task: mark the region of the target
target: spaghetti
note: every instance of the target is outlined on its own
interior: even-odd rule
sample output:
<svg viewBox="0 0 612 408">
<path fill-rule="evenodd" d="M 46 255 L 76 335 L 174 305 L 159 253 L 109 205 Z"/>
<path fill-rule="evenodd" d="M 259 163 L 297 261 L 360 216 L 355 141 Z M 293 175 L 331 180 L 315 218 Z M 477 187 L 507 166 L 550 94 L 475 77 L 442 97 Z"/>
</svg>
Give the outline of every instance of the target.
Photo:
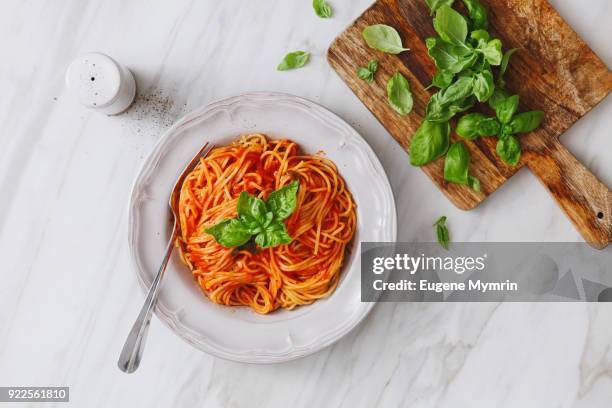
<svg viewBox="0 0 612 408">
<path fill-rule="evenodd" d="M 305 155 L 300 153 L 298 145 L 290 140 L 269 140 L 262 133 L 245 136 L 228 146 L 213 149 L 185 179 L 179 198 L 180 236 L 176 239 L 183 261 L 188 265 L 200 287 L 213 302 L 224 305 L 245 305 L 264 315 L 279 308 L 292 309 L 300 305 L 309 304 L 332 293 L 338 284 L 347 245 L 352 240 L 356 226 L 356 208 L 351 195 L 333 163 L 320 155 Z M 248 247 L 226 248 L 217 243 L 212 235 L 206 234 L 205 229 L 224 219 L 235 217 L 238 197 L 243 190 L 265 200 L 270 193 L 292 182 L 299 179 L 296 209 L 285 221 L 292 242 L 271 248 Z"/>
</svg>

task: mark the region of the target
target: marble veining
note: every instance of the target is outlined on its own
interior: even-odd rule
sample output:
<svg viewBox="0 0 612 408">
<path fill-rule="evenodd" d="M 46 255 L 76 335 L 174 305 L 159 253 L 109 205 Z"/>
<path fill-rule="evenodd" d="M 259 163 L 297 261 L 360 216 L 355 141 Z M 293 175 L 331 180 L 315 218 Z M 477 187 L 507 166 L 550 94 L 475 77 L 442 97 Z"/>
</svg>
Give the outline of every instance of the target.
<svg viewBox="0 0 612 408">
<path fill-rule="evenodd" d="M 364 322 L 339 342 L 308 358 L 273 366 L 246 365 L 219 360 L 193 349 L 154 318 L 141 368 L 129 377 L 116 368 L 116 358 L 143 299 L 129 259 L 127 244 L 127 202 L 134 175 L 160 135 L 183 114 L 212 101 L 249 91 L 276 91 L 296 94 L 326 106 L 351 124 L 367 140 L 382 161 L 393 188 L 398 211 L 398 239 L 405 241 L 433 240 L 432 222 L 443 214 L 448 216 L 453 241 L 578 241 L 580 237 L 529 171 L 522 170 L 478 208 L 467 213 L 454 208 L 422 172 L 409 166 L 407 155 L 327 65 L 324 54 L 331 40 L 370 4 L 370 0 L 332 0 L 334 19 L 322 20 L 313 15 L 310 1 L 261 0 L 257 1 L 68 0 L 30 2 L 5 0 L 0 3 L 0 84 L 5 95 L 0 100 L 0 192 L 0 278 L 0 385 L 70 385 L 72 407 L 162 407 L 175 406 L 238 407 L 265 406 L 324 407 L 608 407 L 612 398 L 612 308 L 605 304 L 378 304 Z M 123 115 L 107 117 L 81 107 L 64 86 L 65 68 L 76 55 L 93 51 L 106 52 L 134 71 L 138 88 L 137 103 Z M 612 185 L 610 122 L 612 99 L 608 98 L 561 137 L 566 146 L 606 184 Z M 611 67 L 612 4 L 605 0 L 551 0 L 559 12 L 605 62 Z M 286 52 L 299 49 L 311 51 L 312 60 L 304 69 L 278 73 L 275 68 Z"/>
</svg>

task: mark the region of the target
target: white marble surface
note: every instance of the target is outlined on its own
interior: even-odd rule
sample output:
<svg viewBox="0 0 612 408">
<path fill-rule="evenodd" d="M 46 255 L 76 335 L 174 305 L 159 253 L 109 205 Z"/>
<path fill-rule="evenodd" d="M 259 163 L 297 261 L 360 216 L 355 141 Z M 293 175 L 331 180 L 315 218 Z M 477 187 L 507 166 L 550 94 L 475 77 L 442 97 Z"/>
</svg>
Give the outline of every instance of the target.
<svg viewBox="0 0 612 408">
<path fill-rule="evenodd" d="M 429 407 L 608 407 L 612 398 L 612 308 L 606 304 L 379 304 L 361 326 L 334 346 L 305 359 L 274 366 L 243 365 L 216 359 L 194 350 L 154 319 L 142 367 L 133 375 L 122 374 L 115 365 L 123 340 L 143 300 L 129 261 L 126 240 L 126 204 L 132 180 L 142 160 L 165 129 L 184 112 L 217 99 L 249 91 L 270 90 L 293 93 L 321 103 L 347 120 L 366 138 L 382 160 L 396 195 L 400 240 L 431 240 L 433 220 L 446 213 L 454 241 L 573 241 L 581 239 L 535 178 L 525 169 L 474 212 L 456 210 L 420 171 L 409 166 L 406 155 L 328 66 L 324 56 L 330 41 L 369 5 L 371 0 L 330 0 L 336 11 L 333 20 L 320 20 L 311 12 L 310 1 L 259 0 L 189 1 L 184 0 L 36 1 L 3 0 L 0 4 L 0 123 L 0 260 L 0 385 L 70 385 L 72 407 L 256 407 L 295 406 L 355 407 L 392 406 Z M 87 51 L 104 51 L 130 67 L 136 75 L 141 98 L 127 114 L 108 118 L 80 107 L 66 91 L 63 80 L 65 68 L 73 57 Z M 568 147 L 606 183 L 612 185 L 610 122 L 612 101 L 610 97 L 562 137 Z M 607 0 L 553 0 L 553 4 L 608 65 L 612 67 L 612 4 Z M 303 48 L 313 53 L 311 64 L 299 71 L 279 73 L 274 69 L 284 53 Z"/>
</svg>

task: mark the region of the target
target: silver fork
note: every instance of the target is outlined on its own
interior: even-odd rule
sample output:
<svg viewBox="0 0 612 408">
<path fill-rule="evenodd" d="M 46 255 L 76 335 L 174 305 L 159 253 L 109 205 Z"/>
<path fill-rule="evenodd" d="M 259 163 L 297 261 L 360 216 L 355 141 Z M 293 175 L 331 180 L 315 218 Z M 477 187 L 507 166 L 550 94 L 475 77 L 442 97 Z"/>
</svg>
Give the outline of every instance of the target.
<svg viewBox="0 0 612 408">
<path fill-rule="evenodd" d="M 184 169 L 176 181 L 171 193 L 169 201 L 170 210 L 173 217 L 173 224 L 171 236 L 167 244 L 164 256 L 161 265 L 155 278 L 150 288 L 144 304 L 126 340 L 118 360 L 118 368 L 127 373 L 132 373 L 138 368 L 144 348 L 144 344 L 159 291 L 161 280 L 174 247 L 174 243 L 176 239 L 179 229 L 178 202 L 181 188 L 186 177 L 199 163 L 200 158 L 204 157 L 215 147 L 207 142 L 200 151 L 195 155 Z"/>
</svg>

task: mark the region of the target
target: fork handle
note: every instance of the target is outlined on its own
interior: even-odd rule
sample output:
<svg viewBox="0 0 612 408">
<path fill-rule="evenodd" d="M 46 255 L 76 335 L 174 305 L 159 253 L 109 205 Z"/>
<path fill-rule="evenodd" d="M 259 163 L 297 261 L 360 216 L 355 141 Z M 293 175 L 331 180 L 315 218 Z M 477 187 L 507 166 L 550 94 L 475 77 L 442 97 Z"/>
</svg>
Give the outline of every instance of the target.
<svg viewBox="0 0 612 408">
<path fill-rule="evenodd" d="M 176 222 L 175 222 L 171 237 L 166 247 L 165 254 L 157 274 L 150 288 L 144 304 L 126 340 L 118 360 L 118 368 L 127 373 L 132 373 L 138 368 L 142 355 L 146 338 L 150 324 L 153 310 L 156 304 L 161 281 L 174 246 L 174 242 L 176 237 Z"/>
</svg>

